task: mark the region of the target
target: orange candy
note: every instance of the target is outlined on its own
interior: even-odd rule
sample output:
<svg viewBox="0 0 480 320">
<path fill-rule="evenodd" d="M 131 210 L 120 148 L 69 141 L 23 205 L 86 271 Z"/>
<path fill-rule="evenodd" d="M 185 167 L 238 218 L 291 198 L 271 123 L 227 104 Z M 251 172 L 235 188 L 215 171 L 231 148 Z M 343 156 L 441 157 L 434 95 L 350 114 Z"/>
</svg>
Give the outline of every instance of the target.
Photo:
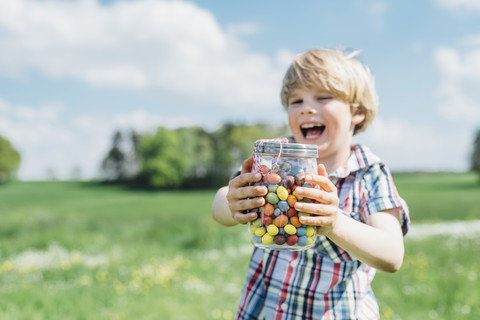
<svg viewBox="0 0 480 320">
<path fill-rule="evenodd" d="M 263 180 L 265 183 L 272 184 L 277 184 L 281 182 L 281 176 L 275 173 L 270 173 L 264 177 Z"/>
<path fill-rule="evenodd" d="M 290 194 L 287 199 L 287 201 L 290 207 L 293 208 L 295 204 L 297 201 L 296 197 L 294 195 Z"/>
<path fill-rule="evenodd" d="M 288 222 L 288 220 L 287 216 L 283 215 L 279 215 L 279 216 L 275 218 L 274 223 L 278 228 L 284 227 Z"/>
<path fill-rule="evenodd" d="M 300 222 L 298 217 L 296 216 L 290 218 L 290 224 L 291 224 L 297 228 L 301 227 L 302 224 Z"/>
<path fill-rule="evenodd" d="M 274 212 L 274 206 L 272 204 L 268 203 L 266 203 L 263 210 L 264 210 L 264 214 L 268 216 L 271 216 Z"/>
</svg>

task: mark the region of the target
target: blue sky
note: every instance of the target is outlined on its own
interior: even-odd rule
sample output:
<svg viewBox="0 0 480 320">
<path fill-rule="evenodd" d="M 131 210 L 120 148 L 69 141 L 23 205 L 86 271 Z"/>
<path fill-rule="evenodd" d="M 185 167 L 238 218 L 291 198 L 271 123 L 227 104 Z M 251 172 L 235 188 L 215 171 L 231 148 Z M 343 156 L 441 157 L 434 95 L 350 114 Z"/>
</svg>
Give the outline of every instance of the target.
<svg viewBox="0 0 480 320">
<path fill-rule="evenodd" d="M 264 0 L 222 1 L 206 0 L 188 1 L 136 0 L 1 0 L 0 8 L 0 134 L 10 140 L 23 156 L 19 176 L 23 180 L 45 179 L 49 170 L 62 179 L 70 178 L 74 168 L 80 168 L 84 178 L 94 177 L 107 150 L 114 130 L 132 128 L 147 133 L 158 126 L 175 127 L 197 125 L 213 130 L 225 121 L 286 123 L 286 115 L 280 104 L 279 93 L 282 76 L 295 54 L 316 47 L 354 49 L 362 51 L 361 60 L 369 66 L 375 76 L 380 99 L 379 113 L 372 126 L 354 139 L 367 144 L 395 170 L 447 170 L 462 171 L 467 169 L 475 132 L 480 126 L 480 0 L 383 1 L 379 0 L 309 1 Z"/>
</svg>

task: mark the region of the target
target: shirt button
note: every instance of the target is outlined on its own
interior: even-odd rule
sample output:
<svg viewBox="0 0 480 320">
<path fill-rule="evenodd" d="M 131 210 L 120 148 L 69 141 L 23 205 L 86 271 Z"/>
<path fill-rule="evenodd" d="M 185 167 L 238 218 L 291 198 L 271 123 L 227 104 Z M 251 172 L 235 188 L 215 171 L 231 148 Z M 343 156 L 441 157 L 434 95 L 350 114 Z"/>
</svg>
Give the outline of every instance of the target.
<svg viewBox="0 0 480 320">
<path fill-rule="evenodd" d="M 291 267 L 295 268 L 298 264 L 298 260 L 294 260 L 290 262 Z"/>
<path fill-rule="evenodd" d="M 280 308 L 284 311 L 286 311 L 288 306 L 287 307 L 287 303 L 282 303 L 284 304 L 281 304 Z"/>
</svg>

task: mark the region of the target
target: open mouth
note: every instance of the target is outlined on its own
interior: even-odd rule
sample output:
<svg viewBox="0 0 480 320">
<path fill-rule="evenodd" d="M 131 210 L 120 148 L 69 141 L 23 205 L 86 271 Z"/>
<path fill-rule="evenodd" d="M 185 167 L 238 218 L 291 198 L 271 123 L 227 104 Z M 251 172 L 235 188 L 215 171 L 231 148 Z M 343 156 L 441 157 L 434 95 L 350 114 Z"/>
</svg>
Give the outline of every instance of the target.
<svg viewBox="0 0 480 320">
<path fill-rule="evenodd" d="M 315 139 L 321 136 L 325 129 L 325 125 L 310 123 L 309 124 L 305 124 L 301 125 L 301 130 L 304 137 L 304 138 L 309 139 Z"/>
</svg>

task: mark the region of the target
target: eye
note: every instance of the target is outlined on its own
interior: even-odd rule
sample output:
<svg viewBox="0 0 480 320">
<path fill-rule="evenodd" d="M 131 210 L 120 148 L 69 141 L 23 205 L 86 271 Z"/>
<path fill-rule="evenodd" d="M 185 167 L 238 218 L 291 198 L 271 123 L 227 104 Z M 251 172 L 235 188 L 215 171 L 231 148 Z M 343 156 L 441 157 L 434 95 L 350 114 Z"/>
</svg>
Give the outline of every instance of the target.
<svg viewBox="0 0 480 320">
<path fill-rule="evenodd" d="M 291 105 L 295 105 L 300 104 L 304 101 L 301 99 L 292 99 L 289 104 Z"/>
<path fill-rule="evenodd" d="M 321 97 L 320 95 L 317 99 L 317 100 L 322 101 L 332 99 L 332 97 L 327 95 L 322 95 Z"/>
</svg>

